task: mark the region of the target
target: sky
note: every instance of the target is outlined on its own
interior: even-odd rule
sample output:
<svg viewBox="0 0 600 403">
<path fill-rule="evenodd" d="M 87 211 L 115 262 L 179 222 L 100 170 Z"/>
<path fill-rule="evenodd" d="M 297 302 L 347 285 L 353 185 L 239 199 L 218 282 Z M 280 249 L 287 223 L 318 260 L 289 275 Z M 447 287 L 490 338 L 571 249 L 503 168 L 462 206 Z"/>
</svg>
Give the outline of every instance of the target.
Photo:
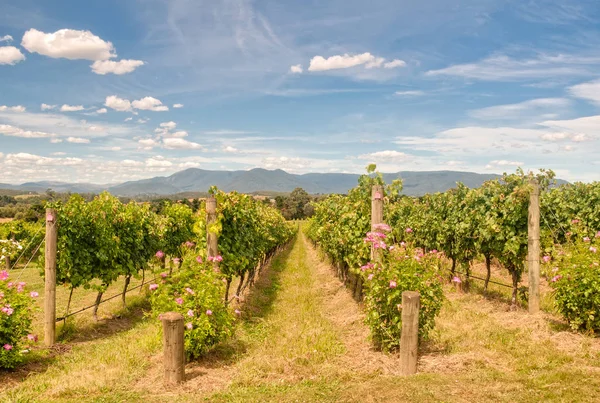
<svg viewBox="0 0 600 403">
<path fill-rule="evenodd" d="M 293 173 L 322 172 L 362 173 L 368 163 L 376 163 L 382 172 L 448 170 L 497 173 L 545 168 L 554 170 L 561 179 L 586 182 L 600 180 L 600 4 L 595 0 L 368 0 L 253 0 L 0 0 L 0 184 L 45 180 L 107 184 L 171 174 L 192 167 L 215 170 L 280 169 Z"/>
</svg>

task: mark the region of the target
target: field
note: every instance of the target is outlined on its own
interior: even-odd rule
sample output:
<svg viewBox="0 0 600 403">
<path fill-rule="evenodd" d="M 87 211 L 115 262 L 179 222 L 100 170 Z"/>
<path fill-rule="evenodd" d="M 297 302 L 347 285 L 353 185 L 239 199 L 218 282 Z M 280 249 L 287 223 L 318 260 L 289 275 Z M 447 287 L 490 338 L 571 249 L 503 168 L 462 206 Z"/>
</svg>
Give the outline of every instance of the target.
<svg viewBox="0 0 600 403">
<path fill-rule="evenodd" d="M 82 401 L 98 402 L 137 401 L 159 402 L 174 401 L 291 401 L 440 401 L 455 402 L 492 401 L 496 402 L 593 401 L 600 386 L 600 340 L 572 332 L 553 314 L 528 315 L 524 310 L 509 311 L 506 303 L 511 291 L 495 290 L 494 298 L 484 299 L 475 285 L 469 294 L 458 293 L 448 285 L 444 290 L 446 298 L 432 341 L 421 346 L 418 375 L 406 378 L 400 377 L 397 356 L 374 351 L 371 347 L 361 309 L 334 275 L 332 268 L 321 260 L 317 252 L 301 234 L 262 274 L 259 282 L 241 302 L 243 316 L 232 339 L 219 345 L 206 358 L 186 364 L 187 381 L 181 387 L 167 388 L 162 386 L 160 323 L 142 316 L 147 305 L 135 290 L 126 311 L 120 311 L 120 299 L 102 306 L 102 323 L 95 324 L 84 314 L 71 333 L 49 354 L 35 353 L 30 363 L 15 372 L 1 374 L 2 399 L 7 402 Z M 35 284 L 35 272 L 26 273 L 31 282 Z M 504 280 L 498 272 L 495 279 Z"/>
</svg>

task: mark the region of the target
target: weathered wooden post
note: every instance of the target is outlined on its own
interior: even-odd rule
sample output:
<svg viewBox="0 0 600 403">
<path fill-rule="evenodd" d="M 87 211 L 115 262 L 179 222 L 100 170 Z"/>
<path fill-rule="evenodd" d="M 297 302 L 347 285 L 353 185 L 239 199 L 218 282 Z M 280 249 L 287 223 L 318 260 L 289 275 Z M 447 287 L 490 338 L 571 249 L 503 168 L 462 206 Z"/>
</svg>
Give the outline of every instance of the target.
<svg viewBox="0 0 600 403">
<path fill-rule="evenodd" d="M 402 293 L 402 325 L 400 347 L 400 357 L 401 375 L 408 375 L 415 374 L 417 371 L 418 347 L 419 316 L 420 302 L 420 293 L 413 291 L 406 291 Z"/>
<path fill-rule="evenodd" d="M 376 231 L 376 225 L 383 223 L 383 197 L 384 193 L 382 185 L 373 185 L 371 197 L 372 204 L 371 205 L 371 231 Z M 354 297 L 356 300 L 360 301 L 362 294 L 362 277 L 359 275 L 356 282 Z M 374 262 L 380 262 L 381 256 L 381 250 L 375 248 L 372 244 L 371 249 L 371 260 Z"/>
<path fill-rule="evenodd" d="M 9 256 L 5 256 L 5 261 L 6 271 L 10 271 L 11 269 L 11 260 Z"/>
<path fill-rule="evenodd" d="M 217 234 L 211 231 L 210 230 L 211 225 L 215 223 L 217 219 L 216 210 L 216 198 L 213 196 L 211 196 L 206 199 L 206 217 L 207 239 L 207 256 L 213 256 L 213 257 L 218 255 L 218 243 Z"/>
<path fill-rule="evenodd" d="M 371 226 L 371 231 L 375 231 L 377 225 L 383 223 L 383 194 L 384 194 L 382 185 L 375 185 L 372 187 L 372 191 Z M 381 251 L 376 249 L 372 245 L 371 250 L 371 257 L 373 261 L 380 261 Z"/>
<path fill-rule="evenodd" d="M 532 314 L 539 312 L 540 306 L 540 293 L 539 289 L 540 275 L 540 189 L 537 180 L 532 179 L 530 183 L 531 187 L 530 201 L 528 215 L 528 261 L 529 283 L 529 313 Z"/>
<path fill-rule="evenodd" d="M 57 212 L 53 209 L 46 209 L 46 216 L 45 253 L 45 283 L 44 306 L 44 342 L 46 346 L 51 347 L 55 342 L 56 300 L 56 272 L 57 250 Z"/>
<path fill-rule="evenodd" d="M 183 382 L 185 377 L 185 362 L 184 339 L 184 318 L 181 314 L 174 312 L 168 312 L 161 315 L 161 319 L 163 327 L 163 336 L 164 366 L 165 384 L 174 384 Z"/>
</svg>

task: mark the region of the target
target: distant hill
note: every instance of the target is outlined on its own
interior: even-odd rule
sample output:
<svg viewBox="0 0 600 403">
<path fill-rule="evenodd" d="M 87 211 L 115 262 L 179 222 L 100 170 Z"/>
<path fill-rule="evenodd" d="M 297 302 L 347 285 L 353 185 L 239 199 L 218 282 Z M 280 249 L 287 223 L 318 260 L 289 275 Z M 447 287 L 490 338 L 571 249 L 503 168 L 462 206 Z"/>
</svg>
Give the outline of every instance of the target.
<svg viewBox="0 0 600 403">
<path fill-rule="evenodd" d="M 213 184 L 225 191 L 235 190 L 243 193 L 262 192 L 291 192 L 295 187 L 300 187 L 312 194 L 343 193 L 356 186 L 359 175 L 355 174 L 325 173 L 312 173 L 300 175 L 291 174 L 281 170 L 269 170 L 258 168 L 246 171 L 214 171 L 192 168 L 164 177 L 157 177 L 109 186 L 81 183 L 48 182 L 50 181 L 24 183 L 20 185 L 8 185 L 0 184 L 0 189 L 9 189 L 44 193 L 49 188 L 59 192 L 86 193 L 95 193 L 105 190 L 119 196 L 159 196 L 193 192 L 206 192 Z M 483 182 L 499 177 L 494 174 L 483 174 L 453 171 L 436 171 L 422 172 L 406 171 L 402 172 L 383 174 L 387 183 L 398 178 L 404 179 L 404 194 L 417 196 L 433 192 L 444 191 L 455 186 L 456 182 L 461 182 L 470 187 L 479 187 Z"/>
</svg>

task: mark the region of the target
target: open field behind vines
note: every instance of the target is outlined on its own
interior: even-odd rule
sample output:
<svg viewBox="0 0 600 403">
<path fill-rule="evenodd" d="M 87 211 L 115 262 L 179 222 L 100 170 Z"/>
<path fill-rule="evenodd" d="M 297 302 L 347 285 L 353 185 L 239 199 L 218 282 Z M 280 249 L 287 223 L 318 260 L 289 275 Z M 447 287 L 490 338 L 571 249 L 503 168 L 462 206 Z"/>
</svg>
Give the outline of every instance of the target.
<svg viewBox="0 0 600 403">
<path fill-rule="evenodd" d="M 145 305 L 135 291 L 130 309 L 119 318 L 108 319 L 105 324 L 114 328 L 92 340 L 82 339 L 60 344 L 60 348 L 43 360 L 28 364 L 15 372 L 0 374 L 0 400 L 4 402 L 110 402 L 133 401 L 287 402 L 300 401 L 338 402 L 412 401 L 485 402 L 595 401 L 600 387 L 600 339 L 569 331 L 565 323 L 551 313 L 530 316 L 522 309 L 509 311 L 504 300 L 511 295 L 498 290 L 495 298 L 485 298 L 478 293 L 476 281 L 469 294 L 458 293 L 449 285 L 444 286 L 445 302 L 430 341 L 421 346 L 418 375 L 400 378 L 397 355 L 374 351 L 369 341 L 363 311 L 335 276 L 333 268 L 323 261 L 301 232 L 292 244 L 275 258 L 240 304 L 243 316 L 231 339 L 219 345 L 205 357 L 186 366 L 187 380 L 182 386 L 166 389 L 162 385 L 162 363 L 159 321 L 142 316 Z M 504 275 L 494 271 L 493 278 L 504 280 Z"/>
</svg>

